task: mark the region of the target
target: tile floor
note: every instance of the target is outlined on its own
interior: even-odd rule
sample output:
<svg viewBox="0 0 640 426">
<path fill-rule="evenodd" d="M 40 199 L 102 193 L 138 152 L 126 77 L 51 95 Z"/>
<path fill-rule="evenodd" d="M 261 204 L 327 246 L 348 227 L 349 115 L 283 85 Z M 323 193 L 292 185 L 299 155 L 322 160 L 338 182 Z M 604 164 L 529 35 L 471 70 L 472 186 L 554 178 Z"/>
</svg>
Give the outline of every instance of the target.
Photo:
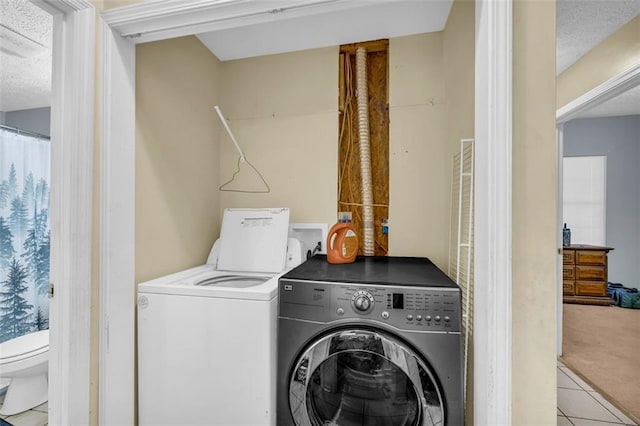
<svg viewBox="0 0 640 426">
<path fill-rule="evenodd" d="M 636 423 L 607 401 L 560 361 L 558 361 L 557 376 L 558 407 L 557 420 L 558 425 L 567 425 L 584 426 L 591 425 L 595 426 L 616 425 L 636 425 Z"/>
<path fill-rule="evenodd" d="M 11 416 L 0 415 L 0 417 L 14 426 L 45 426 L 48 422 L 48 403 L 45 403 L 31 410 Z M 0 407 L 4 400 L 5 394 L 4 390 L 0 395 Z"/>
<path fill-rule="evenodd" d="M 560 361 L 558 361 L 557 375 L 558 397 L 557 425 L 592 426 L 619 425 L 636 425 L 636 424 L 589 386 Z M 48 414 L 48 405 L 46 403 L 29 411 L 12 416 L 0 416 L 14 426 L 47 426 Z M 0 405 L 4 399 L 4 392 L 0 396 Z"/>
</svg>

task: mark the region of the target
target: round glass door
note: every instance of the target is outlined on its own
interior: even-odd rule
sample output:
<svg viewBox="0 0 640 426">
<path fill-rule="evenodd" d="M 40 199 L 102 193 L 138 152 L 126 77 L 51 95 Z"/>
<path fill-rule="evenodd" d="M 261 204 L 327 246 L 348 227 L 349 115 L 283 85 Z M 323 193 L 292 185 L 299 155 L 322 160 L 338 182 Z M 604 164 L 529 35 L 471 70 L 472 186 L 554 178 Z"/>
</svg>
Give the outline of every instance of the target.
<svg viewBox="0 0 640 426">
<path fill-rule="evenodd" d="M 289 400 L 292 416 L 298 426 L 345 426 L 358 425 L 411 426 L 444 425 L 444 409 L 441 395 L 433 375 L 421 358 L 405 345 L 384 332 L 352 329 L 337 331 L 314 342 L 298 359 L 290 379 Z"/>
</svg>

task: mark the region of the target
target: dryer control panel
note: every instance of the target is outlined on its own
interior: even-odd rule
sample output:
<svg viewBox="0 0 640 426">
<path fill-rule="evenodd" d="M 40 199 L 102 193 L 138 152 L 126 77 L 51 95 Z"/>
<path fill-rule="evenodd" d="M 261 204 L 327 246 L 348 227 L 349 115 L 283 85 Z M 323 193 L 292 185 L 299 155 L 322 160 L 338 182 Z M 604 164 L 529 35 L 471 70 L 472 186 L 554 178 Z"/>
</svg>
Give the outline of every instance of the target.
<svg viewBox="0 0 640 426">
<path fill-rule="evenodd" d="M 381 322 L 403 330 L 459 333 L 461 329 L 461 304 L 459 289 L 403 286 L 381 286 L 365 284 L 349 284 L 287 279 L 281 279 L 279 291 L 279 316 L 325 322 L 354 319 L 364 319 Z"/>
</svg>

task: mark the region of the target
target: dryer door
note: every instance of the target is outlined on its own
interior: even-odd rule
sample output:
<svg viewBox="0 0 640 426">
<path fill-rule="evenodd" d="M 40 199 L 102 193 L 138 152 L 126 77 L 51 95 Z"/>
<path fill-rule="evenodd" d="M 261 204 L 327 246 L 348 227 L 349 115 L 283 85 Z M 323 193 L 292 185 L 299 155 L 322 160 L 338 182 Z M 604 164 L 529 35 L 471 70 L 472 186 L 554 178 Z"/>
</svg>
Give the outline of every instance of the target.
<svg viewBox="0 0 640 426">
<path fill-rule="evenodd" d="M 421 357 L 399 340 L 384 332 L 359 329 L 344 329 L 315 340 L 297 359 L 289 381 L 289 403 L 293 419 L 300 426 L 401 425 L 443 425 L 445 413 L 443 399 L 435 377 Z"/>
</svg>

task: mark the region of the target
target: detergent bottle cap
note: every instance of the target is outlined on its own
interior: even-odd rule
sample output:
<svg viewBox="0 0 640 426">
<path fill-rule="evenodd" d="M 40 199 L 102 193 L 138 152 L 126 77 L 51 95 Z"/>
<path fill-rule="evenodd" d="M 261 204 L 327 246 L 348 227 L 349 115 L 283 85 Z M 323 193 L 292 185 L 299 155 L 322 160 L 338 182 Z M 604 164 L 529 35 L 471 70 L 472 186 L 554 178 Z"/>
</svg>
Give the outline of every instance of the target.
<svg viewBox="0 0 640 426">
<path fill-rule="evenodd" d="M 352 213 L 350 212 L 338 212 L 338 222 L 341 223 L 348 223 L 352 222 Z"/>
</svg>

